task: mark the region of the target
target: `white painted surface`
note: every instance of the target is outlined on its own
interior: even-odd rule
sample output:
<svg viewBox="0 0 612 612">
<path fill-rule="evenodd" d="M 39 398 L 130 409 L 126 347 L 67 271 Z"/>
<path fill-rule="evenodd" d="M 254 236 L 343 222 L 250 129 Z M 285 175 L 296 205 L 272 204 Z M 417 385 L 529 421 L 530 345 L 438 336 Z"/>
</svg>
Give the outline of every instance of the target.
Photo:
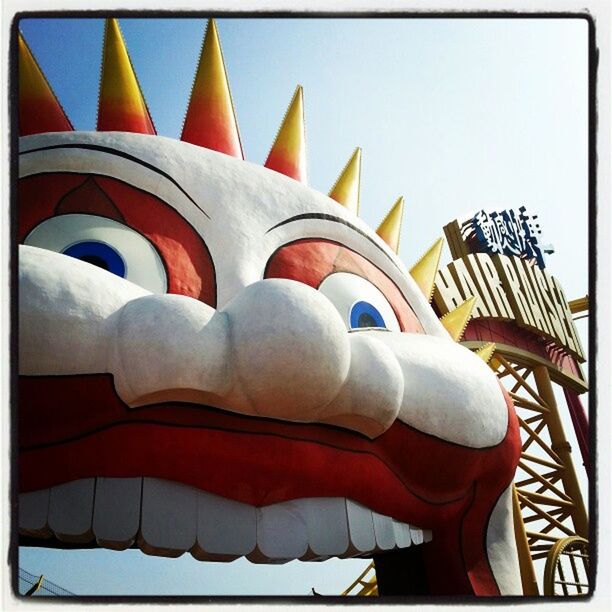
<svg viewBox="0 0 612 612">
<path fill-rule="evenodd" d="M 368 552 L 374 550 L 376 545 L 372 513 L 369 509 L 347 498 L 346 503 L 347 516 L 351 546 L 357 553 Z"/>
<path fill-rule="evenodd" d="M 412 426 L 443 439 L 476 448 L 498 444 L 507 430 L 507 409 L 496 378 L 484 362 L 468 350 L 448 340 L 423 335 L 376 331 L 348 333 L 336 309 L 320 292 L 294 281 L 274 279 L 257 282 L 245 289 L 220 312 L 187 296 L 151 295 L 134 284 L 84 262 L 34 247 L 20 246 L 20 371 L 24 374 L 113 373 L 118 394 L 130 405 L 140 405 L 155 393 L 155 401 L 178 399 L 214 404 L 232 411 L 304 422 L 329 422 L 375 437 L 391 425 L 396 416 Z"/>
<path fill-rule="evenodd" d="M 424 539 L 424 535 L 422 530 L 416 527 L 411 526 L 410 529 L 410 537 L 413 544 L 419 545 L 423 543 Z"/>
<path fill-rule="evenodd" d="M 179 212 L 204 239 L 209 248 L 217 270 L 220 306 L 224 305 L 245 286 L 260 279 L 268 259 L 276 249 L 294 239 L 312 236 L 336 240 L 357 251 L 385 272 L 400 288 L 429 333 L 443 337 L 448 336 L 399 258 L 361 219 L 323 194 L 283 175 L 260 166 L 187 143 L 157 136 L 154 148 L 148 135 L 113 132 L 73 132 L 69 133 L 32 135 L 20 139 L 20 176 L 28 176 L 42 172 L 61 171 L 96 173 L 116 178 L 159 197 Z M 106 147 L 125 153 L 153 166 L 173 178 L 175 183 L 145 166 L 107 151 L 77 148 L 30 152 L 37 148 L 62 144 Z M 269 229 L 293 216 L 318 211 L 347 221 L 369 236 L 369 240 L 340 223 L 311 219 L 292 222 L 268 232 Z"/>
<path fill-rule="evenodd" d="M 390 550 L 396 547 L 395 535 L 393 525 L 393 519 L 387 516 L 381 515 L 376 512 L 372 512 L 375 536 L 377 547 L 382 550 Z"/>
<path fill-rule="evenodd" d="M 386 329 L 400 331 L 399 323 L 393 310 L 383 293 L 369 281 L 355 274 L 344 272 L 335 272 L 326 277 L 318 288 L 332 303 L 336 308 L 341 316 L 347 328 L 351 330 L 351 309 L 356 302 L 363 301 L 367 302 L 376 308 L 384 320 Z"/>
<path fill-rule="evenodd" d="M 51 375 L 107 372 L 107 353 L 113 341 L 114 328 L 113 315 L 127 302 L 148 293 L 145 289 L 89 264 L 51 251 L 30 246 L 19 245 L 19 310 L 20 374 L 44 374 Z"/>
<path fill-rule="evenodd" d="M 92 526 L 92 521 L 95 485 L 95 478 L 88 478 L 70 482 L 50 488 L 50 493 L 48 523 L 58 539 L 68 542 L 88 542 L 93 539 Z"/>
<path fill-rule="evenodd" d="M 19 494 L 19 516 L 18 521 L 20 533 L 37 537 L 44 537 L 50 535 L 50 531 L 47 525 L 47 520 L 49 509 L 50 491 L 48 488 L 28 493 Z"/>
<path fill-rule="evenodd" d="M 309 550 L 316 556 L 340 556 L 347 552 L 349 545 L 348 527 L 345 498 L 337 497 L 335 498 L 308 498 L 296 500 L 306 524 Z"/>
<path fill-rule="evenodd" d="M 97 242 L 110 245 L 121 258 L 125 266 L 125 274 L 124 278 L 154 293 L 165 293 L 167 288 L 166 273 L 160 257 L 154 246 L 143 235 L 115 220 L 88 214 L 65 214 L 45 220 L 33 229 L 24 240 L 24 244 L 62 253 L 70 246 L 84 241 Z"/>
<path fill-rule="evenodd" d="M 130 547 L 137 536 L 140 524 L 142 478 L 110 478 L 98 477 L 96 481 L 96 490 L 93 519 L 93 531 L 97 541 L 101 546 L 118 550 L 123 550 Z"/>
<path fill-rule="evenodd" d="M 410 547 L 412 543 L 411 534 L 412 530 L 409 525 L 395 520 L 392 520 L 395 542 L 398 548 L 405 548 Z"/>
<path fill-rule="evenodd" d="M 320 561 L 336 556 L 345 558 L 410 545 L 411 526 L 380 514 L 345 498 L 303 498 L 258 508 L 195 489 L 180 483 L 153 478 L 101 478 L 75 481 L 53 488 L 20 495 L 20 532 L 34 537 L 47 537 L 53 533 L 62 540 L 73 542 L 88 542 L 94 538 L 101 547 L 124 551 L 136 541 L 142 551 L 150 555 L 177 557 L 188 550 L 197 560 L 227 562 L 243 556 L 256 563 L 285 563 L 291 560 Z"/>
<path fill-rule="evenodd" d="M 499 497 L 488 524 L 486 537 L 487 555 L 496 581 L 502 595 L 523 595 L 514 530 L 512 500 L 512 484 Z"/>
<path fill-rule="evenodd" d="M 349 340 L 343 322 L 334 307 L 322 294 L 303 284 L 286 279 L 269 279 L 249 285 L 224 308 L 229 318 L 231 331 L 231 364 L 235 369 L 236 378 L 240 381 L 245 399 L 256 414 L 300 421 L 317 421 L 316 414 L 336 396 L 346 377 L 350 362 Z"/>
<path fill-rule="evenodd" d="M 197 497 L 198 512 L 197 517 L 197 544 L 192 553 L 197 558 L 205 559 L 209 555 L 222 555 L 235 557 L 244 556 L 252 552 L 256 545 L 257 535 L 256 509 L 252 506 L 205 492 L 200 490 Z"/>
<path fill-rule="evenodd" d="M 372 438 L 378 436 L 391 426 L 397 417 L 403 397 L 404 384 L 402 371 L 393 352 L 383 343 L 378 341 L 379 337 L 391 333 L 382 331 L 362 331 L 349 334 L 351 353 L 351 362 L 348 376 L 338 395 L 322 413 L 320 419 L 329 423 L 356 430 Z"/>
<path fill-rule="evenodd" d="M 226 395 L 231 382 L 231 356 L 228 350 L 228 331 L 225 316 L 209 306 L 187 296 L 175 295 L 156 296 L 150 295 L 130 301 L 117 315 L 114 321 L 116 328 L 114 349 L 109 356 L 109 369 L 114 373 L 117 390 L 124 401 L 134 406 L 140 405 L 142 398 L 154 393 L 164 393 L 156 401 L 176 399 L 176 390 L 193 392 L 192 401 L 199 401 L 197 394 L 210 393 L 221 396 Z"/>
<path fill-rule="evenodd" d="M 308 546 L 308 534 L 305 521 L 297 503 L 292 501 L 262 507 L 257 509 L 257 549 L 265 557 L 271 560 L 289 560 L 299 558 L 306 553 Z"/>
<path fill-rule="evenodd" d="M 380 333 L 376 338 L 392 349 L 403 372 L 404 386 L 403 399 L 398 418 L 402 421 L 426 433 L 467 447 L 480 448 L 495 445 L 502 441 L 507 431 L 508 409 L 497 378 L 485 362 L 469 350 L 451 341 L 418 334 Z"/>
<path fill-rule="evenodd" d="M 192 548 L 196 541 L 197 529 L 197 489 L 182 484 L 154 478 L 143 478 L 140 542 L 141 549 L 149 554 L 175 557 Z"/>
</svg>

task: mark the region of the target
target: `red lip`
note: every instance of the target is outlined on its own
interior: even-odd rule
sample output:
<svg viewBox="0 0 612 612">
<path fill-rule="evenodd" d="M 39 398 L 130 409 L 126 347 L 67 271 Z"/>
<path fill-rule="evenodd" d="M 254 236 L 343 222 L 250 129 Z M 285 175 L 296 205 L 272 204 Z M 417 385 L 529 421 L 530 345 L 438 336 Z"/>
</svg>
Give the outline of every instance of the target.
<svg viewBox="0 0 612 612">
<path fill-rule="evenodd" d="M 518 441 L 513 425 L 502 443 L 489 449 L 471 449 L 437 439 L 398 422 L 375 440 L 331 426 L 293 423 L 244 416 L 187 403 L 164 403 L 136 409 L 129 408 L 116 396 L 111 375 L 20 377 L 20 439 L 19 475 L 21 492 L 40 489 L 76 479 L 97 476 L 117 477 L 150 476 L 182 482 L 225 497 L 259 506 L 301 497 L 340 496 L 350 498 L 376 511 L 434 532 L 434 549 L 450 538 L 462 551 L 463 565 L 482 554 L 483 532 L 496 499 L 512 480 Z M 468 541 L 458 542 L 459 530 L 472 532 Z M 510 425 L 517 419 L 511 409 Z"/>
</svg>

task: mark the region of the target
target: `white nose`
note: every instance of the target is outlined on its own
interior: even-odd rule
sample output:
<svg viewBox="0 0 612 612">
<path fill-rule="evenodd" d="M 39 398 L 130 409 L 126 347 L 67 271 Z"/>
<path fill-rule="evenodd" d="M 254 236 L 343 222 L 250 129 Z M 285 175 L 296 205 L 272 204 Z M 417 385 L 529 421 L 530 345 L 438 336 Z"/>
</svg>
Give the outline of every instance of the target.
<svg viewBox="0 0 612 612">
<path fill-rule="evenodd" d="M 257 282 L 247 287 L 223 308 L 229 320 L 230 338 L 230 357 L 237 383 L 227 399 L 233 405 L 246 401 L 253 412 L 257 415 L 302 421 L 315 421 L 318 415 L 338 394 L 348 375 L 351 357 L 348 334 L 340 316 L 334 307 L 322 294 L 303 284 L 290 280 L 271 279 Z"/>
</svg>

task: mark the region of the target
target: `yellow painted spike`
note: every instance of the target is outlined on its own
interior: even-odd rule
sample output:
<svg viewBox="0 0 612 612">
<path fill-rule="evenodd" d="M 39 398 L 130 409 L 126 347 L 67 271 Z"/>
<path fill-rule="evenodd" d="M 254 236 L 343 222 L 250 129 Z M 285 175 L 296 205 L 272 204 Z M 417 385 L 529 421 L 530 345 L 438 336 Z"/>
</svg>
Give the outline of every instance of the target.
<svg viewBox="0 0 612 612">
<path fill-rule="evenodd" d="M 444 243 L 444 238 L 439 238 L 430 248 L 418 261 L 410 270 L 411 275 L 429 302 L 431 302 L 433 296 L 435 277 L 439 267 L 441 254 Z"/>
<path fill-rule="evenodd" d="M 494 354 L 496 350 L 496 344 L 493 342 L 491 342 L 486 344 L 474 353 L 479 356 L 484 361 L 488 364 Z"/>
<path fill-rule="evenodd" d="M 362 150 L 358 147 L 356 149 L 329 193 L 329 197 L 335 200 L 357 215 L 359 211 L 360 195 L 360 184 L 361 166 Z"/>
<path fill-rule="evenodd" d="M 400 196 L 395 203 L 378 228 L 376 232 L 389 246 L 396 254 L 399 249 L 400 234 L 404 205 L 404 200 L 403 196 Z"/>
<path fill-rule="evenodd" d="M 458 307 L 445 315 L 439 320 L 449 333 L 452 339 L 457 342 L 461 339 L 469 321 L 476 301 L 476 297 L 470 297 Z"/>
<path fill-rule="evenodd" d="M 118 22 L 115 18 L 108 18 L 105 27 L 102 72 L 100 86 L 97 127 L 98 131 L 122 131 L 151 134 L 155 134 L 155 130 L 143 95 L 134 72 Z"/>
<path fill-rule="evenodd" d="M 304 183 L 307 181 L 304 113 L 303 92 L 302 86 L 298 85 L 268 156 L 264 166 Z"/>
</svg>

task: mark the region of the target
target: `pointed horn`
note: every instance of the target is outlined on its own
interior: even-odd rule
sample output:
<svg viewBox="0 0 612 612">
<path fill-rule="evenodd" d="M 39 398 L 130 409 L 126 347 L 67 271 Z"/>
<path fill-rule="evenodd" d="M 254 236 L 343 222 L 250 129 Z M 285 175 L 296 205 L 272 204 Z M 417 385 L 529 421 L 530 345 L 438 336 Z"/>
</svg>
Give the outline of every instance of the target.
<svg viewBox="0 0 612 612">
<path fill-rule="evenodd" d="M 435 277 L 438 270 L 442 250 L 444 243 L 444 239 L 440 237 L 409 271 L 411 275 L 429 302 L 430 302 L 433 296 Z"/>
<path fill-rule="evenodd" d="M 102 72 L 98 108 L 97 131 L 119 131 L 152 134 L 156 133 L 150 114 L 140 88 L 127 51 L 117 20 L 113 18 L 106 20 L 105 29 Z"/>
<path fill-rule="evenodd" d="M 376 232 L 396 254 L 398 252 L 402 219 L 404 206 L 404 199 L 401 195 L 395 203 L 378 228 Z"/>
<path fill-rule="evenodd" d="M 302 86 L 298 86 L 293 97 L 264 166 L 306 184 L 305 128 L 303 106 L 303 93 Z"/>
<path fill-rule="evenodd" d="M 201 53 L 181 136 L 181 140 L 242 159 L 244 158 L 238 127 L 224 63 L 217 28 L 214 19 L 210 19 L 207 26 Z"/>
<path fill-rule="evenodd" d="M 456 343 L 461 339 L 469 321 L 476 301 L 476 297 L 470 297 L 458 307 L 445 315 L 439 320 Z"/>
<path fill-rule="evenodd" d="M 329 193 L 329 197 L 335 200 L 357 215 L 359 211 L 360 195 L 360 182 L 361 168 L 362 150 L 358 147 L 356 149 Z"/>
<path fill-rule="evenodd" d="M 496 344 L 493 342 L 491 342 L 486 344 L 474 353 L 479 356 L 484 362 L 488 364 L 493 356 L 496 350 Z"/>
<path fill-rule="evenodd" d="M 20 31 L 18 35 L 19 106 L 19 136 L 41 133 L 69 131 L 73 130 L 72 126 L 33 55 Z"/>
</svg>

